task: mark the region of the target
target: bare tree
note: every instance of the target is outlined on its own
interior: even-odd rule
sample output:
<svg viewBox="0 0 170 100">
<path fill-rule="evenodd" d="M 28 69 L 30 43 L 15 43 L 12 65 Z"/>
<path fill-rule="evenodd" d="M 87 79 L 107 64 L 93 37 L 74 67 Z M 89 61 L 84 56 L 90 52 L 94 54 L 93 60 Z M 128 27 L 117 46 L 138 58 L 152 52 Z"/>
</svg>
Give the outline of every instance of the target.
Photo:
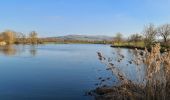
<svg viewBox="0 0 170 100">
<path fill-rule="evenodd" d="M 130 37 L 130 41 L 135 43 L 136 46 L 138 42 L 142 41 L 142 36 L 136 33 L 137 34 L 132 34 Z"/>
<path fill-rule="evenodd" d="M 167 43 L 167 39 L 169 38 L 170 34 L 170 24 L 163 24 L 165 25 L 160 25 L 162 26 L 158 27 L 158 31 L 157 29 L 159 36 L 161 36 L 162 37 L 165 44 Z"/>
<path fill-rule="evenodd" d="M 124 36 L 120 33 L 117 33 L 114 39 L 115 39 L 115 43 L 116 41 L 119 45 L 122 40 L 122 36 Z"/>
<path fill-rule="evenodd" d="M 155 24 L 150 24 L 147 26 L 145 26 L 143 33 L 145 46 L 148 47 L 152 45 L 156 40 L 157 30 L 154 25 Z"/>
<path fill-rule="evenodd" d="M 37 32 L 33 31 L 31 33 L 30 31 L 29 37 L 32 44 L 37 44 L 38 40 L 38 36 Z"/>
<path fill-rule="evenodd" d="M 23 32 L 16 32 L 16 42 L 14 42 L 18 44 L 23 43 L 24 45 L 26 38 L 25 34 L 21 33 Z"/>
</svg>

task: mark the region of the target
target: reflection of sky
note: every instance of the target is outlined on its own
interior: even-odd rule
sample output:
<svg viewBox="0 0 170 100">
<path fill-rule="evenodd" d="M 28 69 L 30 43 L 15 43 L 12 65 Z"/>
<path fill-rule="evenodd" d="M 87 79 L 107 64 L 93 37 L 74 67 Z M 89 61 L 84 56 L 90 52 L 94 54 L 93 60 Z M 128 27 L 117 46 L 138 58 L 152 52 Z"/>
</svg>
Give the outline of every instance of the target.
<svg viewBox="0 0 170 100">
<path fill-rule="evenodd" d="M 86 44 L 82 45 L 78 44 L 58 44 L 54 45 L 52 44 L 48 45 L 30 46 L 28 45 L 24 46 L 20 45 L 11 47 L 14 48 L 9 50 L 15 50 L 15 54 L 11 55 L 5 54 L 4 50 L 0 50 L 0 79 L 0 99 L 7 99 L 7 98 L 11 100 L 21 98 L 20 100 L 30 97 L 32 99 L 36 99 L 34 98 L 40 99 L 44 98 L 51 99 L 68 99 L 66 100 L 75 99 L 87 100 L 91 98 L 83 96 L 84 92 L 91 89 L 95 88 L 95 84 L 101 82 L 97 79 L 100 77 L 105 78 L 112 77 L 113 79 L 108 83 L 113 85 L 112 81 L 116 78 L 108 71 L 106 71 L 106 66 L 99 61 L 96 52 L 100 51 L 106 56 L 115 58 L 115 56 L 111 54 L 117 50 L 110 47 L 107 45 L 100 45 Z M 125 67 L 126 60 L 123 60 L 119 67 L 123 71 L 131 78 L 135 80 L 136 76 L 135 67 L 131 65 Z M 122 49 L 120 53 L 122 53 L 125 55 L 125 59 L 130 59 L 130 54 L 127 49 Z"/>
<path fill-rule="evenodd" d="M 63 45 L 56 44 L 58 45 L 41 45 L 32 47 L 28 45 L 24 46 L 18 45 L 20 46 L 13 46 L 13 49 L 15 49 L 16 53 L 12 55 L 4 54 L 5 52 L 1 50 L 0 53 L 0 65 L 1 63 L 0 72 L 0 99 L 6 99 L 8 98 L 12 100 L 16 98 L 21 98 L 21 100 L 28 97 L 35 99 L 36 98 L 40 99 L 44 98 L 53 99 L 68 99 L 66 100 L 75 99 L 81 99 L 81 100 L 85 99 L 89 100 L 89 97 L 84 97 L 84 92 L 85 92 L 95 87 L 94 84 L 98 82 L 97 78 L 104 75 L 108 75 L 104 72 L 101 76 L 98 72 L 98 69 L 104 69 L 105 67 L 98 61 L 96 52 L 102 49 L 107 51 L 111 47 L 103 45 L 78 45 L 67 44 Z M 37 50 L 36 51 L 36 55 L 32 55 L 29 51 L 33 49 Z"/>
</svg>

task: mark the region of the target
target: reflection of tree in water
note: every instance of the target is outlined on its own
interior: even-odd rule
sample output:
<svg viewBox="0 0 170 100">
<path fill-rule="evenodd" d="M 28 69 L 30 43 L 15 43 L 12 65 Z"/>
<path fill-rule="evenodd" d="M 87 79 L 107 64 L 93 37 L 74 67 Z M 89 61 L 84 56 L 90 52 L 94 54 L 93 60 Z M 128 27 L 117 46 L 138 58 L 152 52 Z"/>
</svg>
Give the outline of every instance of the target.
<svg viewBox="0 0 170 100">
<path fill-rule="evenodd" d="M 26 48 L 29 46 L 27 45 L 8 45 L 4 46 L 0 46 L 0 53 L 1 53 L 7 56 L 19 55 L 23 53 L 27 52 L 27 50 L 28 50 L 32 56 L 35 56 L 37 54 L 36 47 L 37 46 L 32 45 L 27 49 Z"/>
<path fill-rule="evenodd" d="M 14 45 L 8 45 L 4 46 L 1 46 L 0 48 L 0 52 L 4 54 L 9 56 L 16 55 L 17 50 L 12 46 Z"/>
<path fill-rule="evenodd" d="M 118 53 L 118 55 L 122 53 L 122 52 L 121 48 L 115 48 L 116 52 L 117 55 Z"/>
<path fill-rule="evenodd" d="M 29 49 L 31 55 L 34 56 L 36 56 L 37 52 L 36 46 L 38 45 L 31 45 L 30 47 L 30 51 Z"/>
<path fill-rule="evenodd" d="M 5 54 L 3 55 L 11 56 L 19 54 L 26 52 L 27 49 L 25 48 L 28 46 L 24 45 L 7 45 L 3 46 L 0 46 L 0 53 Z M 37 52 L 37 47 L 36 49 L 37 45 L 30 45 L 28 50 L 29 50 L 30 55 L 35 56 L 36 56 Z"/>
</svg>

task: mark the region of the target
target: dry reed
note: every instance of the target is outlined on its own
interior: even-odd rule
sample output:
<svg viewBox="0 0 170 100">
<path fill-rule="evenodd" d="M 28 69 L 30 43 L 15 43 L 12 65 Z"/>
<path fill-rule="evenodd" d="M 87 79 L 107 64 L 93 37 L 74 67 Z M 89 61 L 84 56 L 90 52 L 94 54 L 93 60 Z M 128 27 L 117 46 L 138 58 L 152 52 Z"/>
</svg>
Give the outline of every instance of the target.
<svg viewBox="0 0 170 100">
<path fill-rule="evenodd" d="M 97 100 L 145 100 L 169 100 L 170 96 L 170 51 L 167 51 L 163 53 L 160 53 L 160 44 L 154 44 L 156 45 L 152 46 L 151 50 L 149 53 L 146 47 L 144 51 L 138 50 L 136 48 L 134 57 L 130 62 L 129 60 L 129 64 L 135 64 L 137 69 L 137 73 L 141 71 L 141 67 L 145 67 L 145 76 L 141 79 L 142 81 L 138 83 L 134 82 L 126 77 L 126 76 L 116 65 L 111 62 L 113 60 L 112 58 L 108 58 L 104 56 L 99 51 L 98 54 L 99 60 L 107 66 L 112 72 L 120 82 L 121 83 L 116 86 L 108 87 L 100 87 L 95 90 L 95 96 Z M 125 57 L 124 55 L 118 54 L 119 57 L 117 57 L 117 62 L 120 63 Z"/>
</svg>

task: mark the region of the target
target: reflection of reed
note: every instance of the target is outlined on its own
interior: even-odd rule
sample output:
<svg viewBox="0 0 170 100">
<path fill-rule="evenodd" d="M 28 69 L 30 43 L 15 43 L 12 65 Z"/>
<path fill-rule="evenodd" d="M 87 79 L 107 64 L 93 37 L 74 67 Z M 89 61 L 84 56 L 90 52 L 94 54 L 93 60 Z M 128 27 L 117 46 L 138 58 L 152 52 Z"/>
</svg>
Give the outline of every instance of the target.
<svg viewBox="0 0 170 100">
<path fill-rule="evenodd" d="M 100 52 L 96 53 L 98 54 L 98 57 L 101 62 L 105 64 L 106 64 L 107 68 L 107 70 L 111 70 L 113 75 L 114 75 L 119 79 L 121 83 L 124 82 L 122 83 L 127 82 L 127 80 L 125 74 L 120 71 L 122 70 L 120 70 L 113 64 L 112 64 L 110 59 L 112 58 L 108 58 L 108 60 L 104 57 L 103 56 Z M 119 54 L 117 55 L 122 55 L 120 54 Z M 120 53 L 120 52 L 119 51 L 119 53 Z M 119 57 L 118 56 L 118 58 L 119 58 Z M 108 63 L 108 61 L 109 61 L 109 62 Z"/>
</svg>

